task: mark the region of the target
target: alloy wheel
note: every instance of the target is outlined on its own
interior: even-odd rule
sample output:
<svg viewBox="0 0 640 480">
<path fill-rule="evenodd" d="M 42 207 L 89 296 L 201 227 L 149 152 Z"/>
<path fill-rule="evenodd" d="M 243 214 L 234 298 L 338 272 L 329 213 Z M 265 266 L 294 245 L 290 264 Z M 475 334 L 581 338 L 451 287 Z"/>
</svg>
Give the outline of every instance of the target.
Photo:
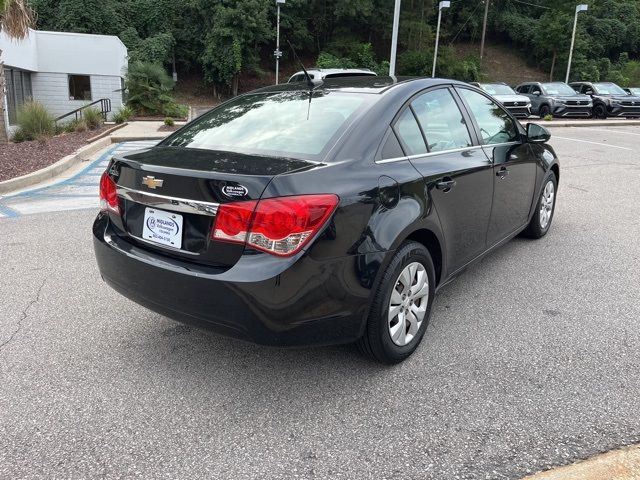
<svg viewBox="0 0 640 480">
<path fill-rule="evenodd" d="M 550 179 L 545 186 L 541 199 L 540 203 L 539 218 L 540 222 L 540 226 L 543 230 L 546 229 L 550 221 L 553 209 L 555 197 L 555 188 L 553 183 Z"/>
<path fill-rule="evenodd" d="M 425 317 L 429 298 L 429 282 L 427 273 L 424 266 L 417 261 L 405 266 L 394 284 L 388 309 L 388 323 L 389 333 L 393 342 L 399 346 L 404 346 L 410 343 L 417 334 Z"/>
</svg>

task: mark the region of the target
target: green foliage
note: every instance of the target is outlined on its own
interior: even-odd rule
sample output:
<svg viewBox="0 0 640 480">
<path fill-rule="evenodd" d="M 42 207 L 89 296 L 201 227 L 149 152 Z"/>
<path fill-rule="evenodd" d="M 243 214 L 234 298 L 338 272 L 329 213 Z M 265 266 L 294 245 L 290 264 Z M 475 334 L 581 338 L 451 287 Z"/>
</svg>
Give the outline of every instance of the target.
<svg viewBox="0 0 640 480">
<path fill-rule="evenodd" d="M 36 101 L 32 101 L 24 104 L 19 108 L 17 114 L 18 131 L 14 138 L 14 142 L 16 138 L 23 140 L 35 140 L 45 138 L 55 134 L 55 123 L 54 118 L 46 109 L 42 104 Z"/>
<path fill-rule="evenodd" d="M 552 116 L 554 115 L 548 114 L 543 117 L 543 119 L 546 121 L 552 121 L 554 117 Z"/>
<path fill-rule="evenodd" d="M 137 113 L 143 115 L 163 115 L 168 107 L 169 108 L 175 104 L 172 94 L 174 83 L 161 65 L 147 62 L 134 62 L 130 64 L 125 81 L 128 92 L 128 106 Z"/>
<path fill-rule="evenodd" d="M 126 106 L 122 106 L 113 116 L 113 121 L 117 124 L 121 124 L 129 120 L 134 115 L 134 111 L 130 107 Z"/>
<path fill-rule="evenodd" d="M 464 81 L 477 81 L 481 80 L 479 60 L 477 57 L 470 56 L 462 60 L 458 59 L 455 55 L 455 51 L 450 47 L 444 47 L 439 50 L 436 72 L 436 76 L 440 77 L 457 79 Z M 433 50 L 411 50 L 403 53 L 398 56 L 397 70 L 399 75 L 414 76 L 431 76 L 433 65 Z"/>
<path fill-rule="evenodd" d="M 167 126 L 174 126 L 175 124 L 175 123 L 174 119 L 170 117 L 166 117 L 164 120 L 164 125 Z"/>
<path fill-rule="evenodd" d="M 104 119 L 101 112 L 97 108 L 92 107 L 82 110 L 82 116 L 88 128 L 92 130 L 99 128 L 103 123 Z"/>
<path fill-rule="evenodd" d="M 173 103 L 171 103 L 166 105 L 162 113 L 168 117 L 177 118 L 183 119 L 187 117 L 189 108 L 188 105 Z"/>
<path fill-rule="evenodd" d="M 375 56 L 372 45 L 369 43 L 352 42 L 342 45 L 340 49 L 335 46 L 333 52 L 324 51 L 320 53 L 316 62 L 316 66 L 320 68 L 361 68 L 370 69 L 379 74 L 384 75 L 388 73 L 388 62 L 377 62 Z"/>
<path fill-rule="evenodd" d="M 74 119 L 64 124 L 63 129 L 66 133 L 70 133 L 79 132 L 79 133 L 87 131 L 89 128 L 87 122 L 85 118 L 77 118 L 79 119 Z"/>
</svg>

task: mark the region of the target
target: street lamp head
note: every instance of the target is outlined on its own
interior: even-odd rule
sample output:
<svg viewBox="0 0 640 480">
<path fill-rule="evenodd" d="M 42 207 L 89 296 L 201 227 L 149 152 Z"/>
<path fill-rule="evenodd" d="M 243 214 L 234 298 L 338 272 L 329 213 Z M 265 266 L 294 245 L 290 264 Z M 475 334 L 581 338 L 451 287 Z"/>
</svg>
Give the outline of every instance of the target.
<svg viewBox="0 0 640 480">
<path fill-rule="evenodd" d="M 440 1 L 439 4 L 439 10 L 441 10 L 445 8 L 449 8 L 450 6 L 450 1 Z"/>
<path fill-rule="evenodd" d="M 275 0 L 276 5 L 281 4 L 285 4 L 286 0 Z"/>
<path fill-rule="evenodd" d="M 586 4 L 580 4 L 576 6 L 576 13 L 589 10 L 588 9 L 588 5 Z"/>
</svg>

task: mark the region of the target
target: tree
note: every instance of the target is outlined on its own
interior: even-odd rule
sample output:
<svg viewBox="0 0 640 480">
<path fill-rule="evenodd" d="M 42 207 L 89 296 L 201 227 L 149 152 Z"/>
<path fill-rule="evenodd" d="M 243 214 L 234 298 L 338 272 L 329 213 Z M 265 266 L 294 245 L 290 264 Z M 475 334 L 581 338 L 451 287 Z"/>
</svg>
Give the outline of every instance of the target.
<svg viewBox="0 0 640 480">
<path fill-rule="evenodd" d="M 33 24 L 33 12 L 28 4 L 23 0 L 0 0 L 0 31 L 2 31 L 9 37 L 13 39 L 23 39 L 28 35 L 30 26 Z M 4 63 L 0 60 L 0 143 L 4 144 L 8 143 L 8 138 L 5 120 L 5 84 Z M 2 52 L 0 50 L 0 59 L 1 59 Z"/>
</svg>

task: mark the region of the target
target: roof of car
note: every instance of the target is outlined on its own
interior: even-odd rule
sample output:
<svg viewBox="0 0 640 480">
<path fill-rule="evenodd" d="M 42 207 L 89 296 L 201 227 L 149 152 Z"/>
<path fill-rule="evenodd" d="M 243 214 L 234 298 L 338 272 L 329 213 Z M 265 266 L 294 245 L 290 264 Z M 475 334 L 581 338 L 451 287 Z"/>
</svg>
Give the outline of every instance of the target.
<svg viewBox="0 0 640 480">
<path fill-rule="evenodd" d="M 455 80 L 420 77 L 400 77 L 378 76 L 354 76 L 352 77 L 343 77 L 329 78 L 320 83 L 316 83 L 315 89 L 347 91 L 357 93 L 382 93 L 397 85 L 413 82 L 421 82 L 422 88 L 445 84 L 450 84 L 469 85 L 465 83 Z M 264 87 L 249 93 L 264 93 L 294 91 L 305 91 L 309 89 L 308 85 L 304 82 L 297 82 L 293 83 L 286 83 Z"/>
</svg>

